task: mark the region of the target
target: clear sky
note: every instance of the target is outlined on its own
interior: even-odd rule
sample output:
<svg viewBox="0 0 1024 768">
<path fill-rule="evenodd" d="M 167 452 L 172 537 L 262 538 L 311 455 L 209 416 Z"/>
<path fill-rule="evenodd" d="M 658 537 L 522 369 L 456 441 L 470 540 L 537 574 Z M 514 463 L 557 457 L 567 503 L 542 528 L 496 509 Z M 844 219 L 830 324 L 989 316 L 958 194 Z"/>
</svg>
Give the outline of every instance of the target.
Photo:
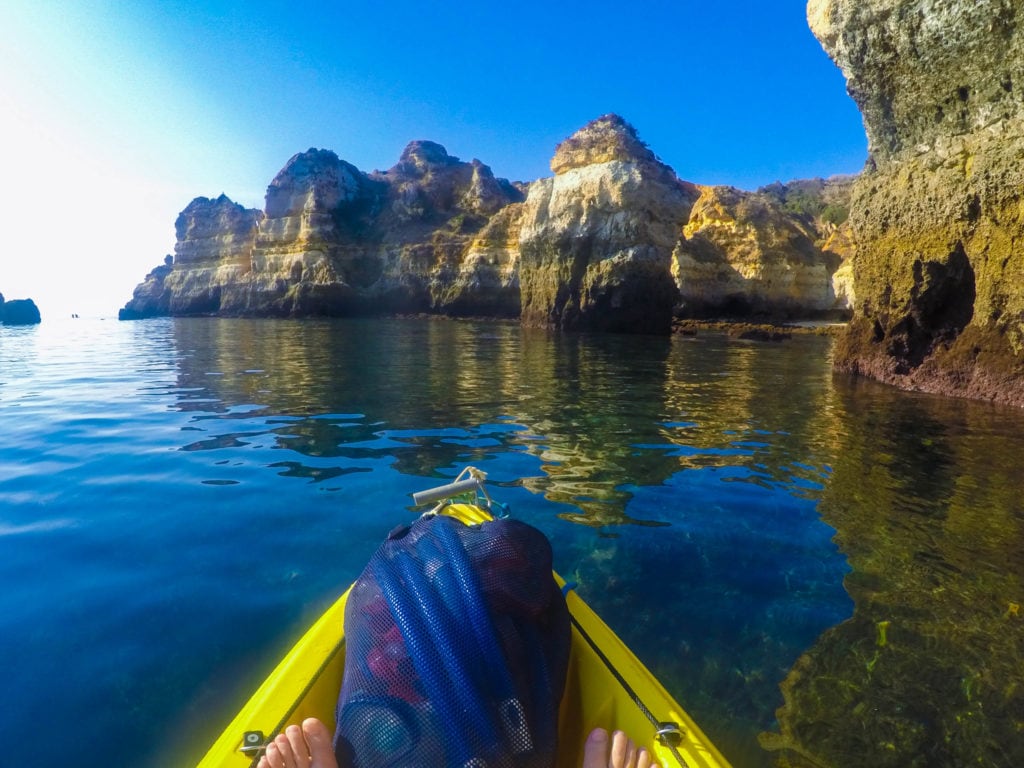
<svg viewBox="0 0 1024 768">
<path fill-rule="evenodd" d="M 266 186 L 292 155 L 311 147 L 329 148 L 364 171 L 391 167 L 411 139 L 433 139 L 464 160 L 479 158 L 500 176 L 526 181 L 551 174 L 547 164 L 557 143 L 596 116 L 615 111 L 636 126 L 642 139 L 685 180 L 751 189 L 778 180 L 858 172 L 867 157 L 861 116 L 846 93 L 844 80 L 807 28 L 804 0 L 647 0 L 633 3 L 547 0 L 414 2 L 410 0 L 202 0 L 0 0 L 0 155 L 4 176 L 0 194 L 0 290 L 7 299 L 33 297 L 46 317 L 74 313 L 116 315 L 138 282 L 174 248 L 174 219 L 193 197 L 225 194 L 246 206 L 262 208 Z"/>
</svg>

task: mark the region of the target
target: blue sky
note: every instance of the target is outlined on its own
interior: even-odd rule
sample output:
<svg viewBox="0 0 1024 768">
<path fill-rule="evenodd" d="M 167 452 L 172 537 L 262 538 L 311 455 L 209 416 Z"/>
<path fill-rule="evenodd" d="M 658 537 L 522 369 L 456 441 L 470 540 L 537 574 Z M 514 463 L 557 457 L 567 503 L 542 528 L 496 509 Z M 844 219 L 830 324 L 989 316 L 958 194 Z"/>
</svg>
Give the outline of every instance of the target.
<svg viewBox="0 0 1024 768">
<path fill-rule="evenodd" d="M 8 241 L 0 245 L 0 290 L 9 298 L 33 295 L 45 316 L 69 312 L 115 314 L 147 271 L 173 249 L 175 216 L 194 196 L 224 194 L 248 206 L 261 207 L 266 186 L 291 155 L 313 146 L 331 149 L 365 171 L 392 166 L 410 139 L 432 139 L 463 159 L 480 158 L 499 175 L 520 181 L 544 177 L 555 145 L 589 120 L 616 111 L 636 126 L 642 139 L 685 180 L 750 188 L 776 181 L 859 171 L 867 155 L 860 115 L 846 93 L 844 80 L 807 28 L 803 0 L 615 3 L 609 2 L 348 2 L 206 1 L 14 0 L 0 6 L 0 119 L 5 125 L 0 151 L 7 177 L 0 201 Z"/>
</svg>

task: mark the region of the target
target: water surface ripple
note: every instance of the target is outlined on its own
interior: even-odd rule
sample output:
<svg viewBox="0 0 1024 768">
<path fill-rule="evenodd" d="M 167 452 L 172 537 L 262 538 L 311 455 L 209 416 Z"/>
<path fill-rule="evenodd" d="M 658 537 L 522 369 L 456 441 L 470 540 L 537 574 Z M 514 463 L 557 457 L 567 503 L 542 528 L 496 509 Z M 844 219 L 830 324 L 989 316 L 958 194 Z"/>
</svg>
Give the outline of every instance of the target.
<svg viewBox="0 0 1024 768">
<path fill-rule="evenodd" d="M 1023 611 L 1024 413 L 981 404 L 924 397 L 831 375 L 829 339 L 803 336 L 781 344 L 742 342 L 709 333 L 690 338 L 549 335 L 512 325 L 431 320 L 258 321 L 196 318 L 125 323 L 79 320 L 0 330 L 0 579 L 0 736 L 6 765 L 191 765 L 286 649 L 356 575 L 388 529 L 410 518 L 408 494 L 451 477 L 468 462 L 483 468 L 515 515 L 543 529 L 554 543 L 557 566 L 636 651 L 739 767 L 1024 765 Z"/>
</svg>

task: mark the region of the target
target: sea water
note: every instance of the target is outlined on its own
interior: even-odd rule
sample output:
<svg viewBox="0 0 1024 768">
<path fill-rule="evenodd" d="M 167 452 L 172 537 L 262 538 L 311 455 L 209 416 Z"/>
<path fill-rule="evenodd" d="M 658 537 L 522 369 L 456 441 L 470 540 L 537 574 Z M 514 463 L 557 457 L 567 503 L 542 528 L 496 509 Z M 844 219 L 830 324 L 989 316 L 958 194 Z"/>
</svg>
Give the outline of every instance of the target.
<svg viewBox="0 0 1024 768">
<path fill-rule="evenodd" d="M 242 320 L 197 318 L 130 322 L 71 320 L 0 331 L 0 766 L 179 766 L 193 764 L 290 645 L 357 574 L 388 529 L 413 518 L 409 493 L 449 481 L 467 464 L 488 472 L 492 493 L 551 538 L 558 568 L 668 687 L 735 765 L 1024 765 L 1024 554 L 1024 414 L 1016 410 L 909 394 L 832 375 L 828 336 L 797 336 L 780 343 L 740 341 L 711 333 L 675 338 L 555 335 L 507 324 L 425 320 Z"/>
</svg>

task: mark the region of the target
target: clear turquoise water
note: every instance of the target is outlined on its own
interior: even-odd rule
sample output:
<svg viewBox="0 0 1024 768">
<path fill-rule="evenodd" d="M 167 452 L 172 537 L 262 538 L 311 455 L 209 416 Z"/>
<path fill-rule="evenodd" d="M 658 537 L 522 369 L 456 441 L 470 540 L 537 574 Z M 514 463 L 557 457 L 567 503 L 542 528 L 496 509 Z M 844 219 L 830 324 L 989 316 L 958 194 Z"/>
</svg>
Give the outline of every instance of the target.
<svg viewBox="0 0 1024 768">
<path fill-rule="evenodd" d="M 411 517 L 408 495 L 474 464 L 489 472 L 495 494 L 552 539 L 558 568 L 639 654 L 737 765 L 1015 765 L 1024 763 L 1023 623 L 1024 542 L 1024 415 L 1015 410 L 911 395 L 832 376 L 827 337 L 798 337 L 781 344 L 740 343 L 712 333 L 685 339 L 555 336 L 510 325 L 428 320 L 268 321 L 189 319 L 125 323 L 79 320 L 0 330 L 0 738 L 5 766 L 191 765 L 285 650 L 355 576 L 386 531 Z"/>
</svg>

